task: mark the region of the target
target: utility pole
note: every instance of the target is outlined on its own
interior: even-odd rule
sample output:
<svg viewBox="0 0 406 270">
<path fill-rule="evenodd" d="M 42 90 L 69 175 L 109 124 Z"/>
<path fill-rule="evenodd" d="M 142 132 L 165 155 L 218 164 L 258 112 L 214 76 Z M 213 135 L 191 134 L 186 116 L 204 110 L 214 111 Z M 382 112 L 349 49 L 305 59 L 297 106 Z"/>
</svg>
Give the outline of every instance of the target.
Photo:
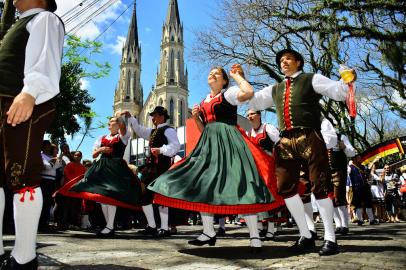
<svg viewBox="0 0 406 270">
<path fill-rule="evenodd" d="M 4 36 L 7 31 L 15 21 L 15 14 L 16 10 L 13 4 L 13 0 L 4 0 L 2 4 L 4 5 L 3 9 L 2 10 L 0 25 L 0 40 L 2 40 Z"/>
</svg>

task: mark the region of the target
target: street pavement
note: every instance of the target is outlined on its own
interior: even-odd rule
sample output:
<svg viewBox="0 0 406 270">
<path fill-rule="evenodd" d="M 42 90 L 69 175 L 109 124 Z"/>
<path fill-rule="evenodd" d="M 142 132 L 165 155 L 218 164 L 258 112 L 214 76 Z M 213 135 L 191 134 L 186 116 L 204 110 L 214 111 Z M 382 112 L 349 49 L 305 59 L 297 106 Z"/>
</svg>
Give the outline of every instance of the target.
<svg viewBox="0 0 406 270">
<path fill-rule="evenodd" d="M 263 251 L 259 254 L 251 254 L 249 248 L 248 231 L 246 227 L 227 224 L 227 236 L 218 238 L 215 247 L 196 247 L 188 245 L 187 241 L 198 236 L 201 231 L 202 226 L 178 226 L 178 234 L 164 239 L 157 240 L 138 235 L 135 230 L 118 231 L 113 239 L 98 239 L 93 233 L 82 231 L 66 231 L 62 233 L 40 234 L 38 238 L 39 269 L 91 269 L 104 270 L 127 269 L 216 269 L 226 270 L 249 269 L 366 269 L 406 269 L 406 223 L 387 223 L 374 226 L 367 225 L 359 226 L 351 225 L 350 232 L 347 236 L 337 236 L 341 252 L 335 256 L 321 257 L 317 254 L 318 249 L 311 253 L 301 255 L 297 255 L 288 251 L 288 247 L 294 243 L 298 236 L 298 231 L 294 228 L 284 228 L 277 237 L 277 241 L 265 241 Z M 5 249 L 9 251 L 14 243 L 14 236 L 7 234 L 4 238 Z M 318 234 L 322 236 L 322 224 L 317 224 Z M 322 243 L 321 239 L 316 242 L 319 247 Z"/>
</svg>

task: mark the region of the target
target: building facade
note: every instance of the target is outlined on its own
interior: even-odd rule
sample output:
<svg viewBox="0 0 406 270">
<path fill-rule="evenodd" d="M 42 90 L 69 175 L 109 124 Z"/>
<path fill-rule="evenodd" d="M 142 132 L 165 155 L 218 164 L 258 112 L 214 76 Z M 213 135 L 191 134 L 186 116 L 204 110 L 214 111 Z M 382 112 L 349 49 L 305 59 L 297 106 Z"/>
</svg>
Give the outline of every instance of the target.
<svg viewBox="0 0 406 270">
<path fill-rule="evenodd" d="M 188 75 L 184 60 L 184 49 L 183 26 L 180 20 L 178 5 L 177 0 L 169 0 L 169 5 L 166 18 L 162 28 L 162 34 L 160 48 L 160 62 L 157 70 L 155 84 L 152 89 L 143 105 L 143 92 L 140 81 L 141 61 L 141 49 L 138 43 L 137 23 L 135 6 L 126 42 L 124 46 L 120 68 L 120 79 L 115 93 L 114 104 L 114 111 L 127 109 L 139 118 L 141 123 L 146 126 L 152 127 L 152 123 L 149 117 L 149 113 L 158 105 L 167 108 L 171 117 L 170 124 L 175 127 L 184 126 L 188 112 Z"/>
</svg>

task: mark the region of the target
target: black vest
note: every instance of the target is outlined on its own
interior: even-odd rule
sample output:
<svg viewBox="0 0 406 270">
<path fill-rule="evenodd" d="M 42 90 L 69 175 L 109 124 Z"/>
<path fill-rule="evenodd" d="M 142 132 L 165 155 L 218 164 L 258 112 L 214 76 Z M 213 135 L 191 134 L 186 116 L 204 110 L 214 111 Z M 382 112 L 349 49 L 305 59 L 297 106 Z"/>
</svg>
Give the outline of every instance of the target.
<svg viewBox="0 0 406 270">
<path fill-rule="evenodd" d="M 164 133 L 165 133 L 166 129 L 171 128 L 170 126 L 166 125 L 152 130 L 151 133 L 149 143 L 150 148 L 158 148 L 166 144 L 168 144 L 168 140 Z M 166 156 L 162 154 L 158 154 L 158 161 L 156 161 L 156 157 L 152 155 L 150 157 L 147 161 L 147 163 L 152 164 L 156 164 L 157 166 L 158 173 L 159 175 L 166 171 L 170 168 L 171 164 L 171 157 Z"/>
<path fill-rule="evenodd" d="M 0 47 L 0 96 L 5 96 L 14 97 L 20 93 L 24 85 L 23 81 L 24 77 L 25 56 L 27 43 L 30 35 L 26 28 L 26 26 L 38 13 L 18 20 L 9 30 L 2 40 Z"/>
<path fill-rule="evenodd" d="M 290 129 L 299 128 L 312 128 L 318 130 L 321 128 L 321 108 L 319 102 L 321 98 L 321 95 L 315 92 L 312 85 L 313 73 L 301 73 L 296 77 L 291 79 L 290 93 L 287 97 L 286 89 L 286 81 L 283 81 L 275 85 L 272 89 L 272 97 L 275 104 L 279 127 L 279 131 L 283 131 L 289 129 L 286 125 L 286 119 L 289 118 L 292 125 Z M 286 108 L 288 108 L 289 116 L 285 112 L 285 96 L 287 100 Z"/>
</svg>

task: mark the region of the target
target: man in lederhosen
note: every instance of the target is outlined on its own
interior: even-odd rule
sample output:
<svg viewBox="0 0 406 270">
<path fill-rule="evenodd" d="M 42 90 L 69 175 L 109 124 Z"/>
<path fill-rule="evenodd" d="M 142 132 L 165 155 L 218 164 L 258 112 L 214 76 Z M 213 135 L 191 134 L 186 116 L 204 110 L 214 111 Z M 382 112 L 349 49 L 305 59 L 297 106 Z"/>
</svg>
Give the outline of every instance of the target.
<svg viewBox="0 0 406 270">
<path fill-rule="evenodd" d="M 336 241 L 333 223 L 333 207 L 332 200 L 328 198 L 329 186 L 331 182 L 331 174 L 329 169 L 327 149 L 320 132 L 321 126 L 321 108 L 319 102 L 322 95 L 341 101 L 346 100 L 348 86 L 341 81 L 334 81 L 322 75 L 303 72 L 304 60 L 301 54 L 291 49 L 285 49 L 276 54 L 276 62 L 285 76 L 285 80 L 272 86 L 267 87 L 256 93 L 250 104 L 251 108 L 257 110 L 265 109 L 275 104 L 281 137 L 274 150 L 278 191 L 285 199 L 286 205 L 297 223 L 301 236 L 291 248 L 299 253 L 315 248 L 315 244 L 305 220 L 304 207 L 297 190 L 300 171 L 303 166 L 307 167 L 309 174 L 309 180 L 313 183 L 312 191 L 316 198 L 318 206 L 325 230 L 324 243 L 319 252 L 320 255 L 330 255 L 338 253 L 338 246 Z"/>
<path fill-rule="evenodd" d="M 59 83 L 61 71 L 61 63 L 64 34 L 64 27 L 62 21 L 53 13 L 57 7 L 54 0 L 15 0 L 14 4 L 20 15 L 19 20 L 9 29 L 0 46 L 0 149 L 0 218 L 3 218 L 5 201 L 3 187 L 6 185 L 14 193 L 13 200 L 15 231 L 15 244 L 11 254 L 8 258 L 4 258 L 4 249 L 1 240 L 0 251 L 4 260 L 1 269 L 37 269 L 38 264 L 36 256 L 36 240 L 38 224 L 41 212 L 43 200 L 40 186 L 42 166 L 41 149 L 44 133 L 52 121 L 55 110 L 53 99 L 59 92 Z"/>
<path fill-rule="evenodd" d="M 172 163 L 171 158 L 176 155 L 180 148 L 180 144 L 175 129 L 171 127 L 166 123 L 170 118 L 167 110 L 161 106 L 156 106 L 154 110 L 150 113 L 154 127 L 154 129 L 144 127 L 139 124 L 137 119 L 134 117 L 129 118 L 129 122 L 137 135 L 142 138 L 149 140 L 149 146 L 145 154 L 148 156 L 144 167 L 141 172 L 142 176 L 141 181 L 147 186 L 160 175 L 169 169 Z M 169 211 L 168 207 L 158 206 L 161 223 L 161 228 L 157 230 L 152 203 L 153 199 L 153 192 L 147 189 L 145 189 L 142 208 L 147 220 L 148 226 L 140 232 L 145 235 L 150 235 L 158 237 L 166 237 L 170 235 L 168 224 L 169 216 L 168 217 Z M 127 110 L 124 113 L 127 117 L 130 116 Z"/>
</svg>

